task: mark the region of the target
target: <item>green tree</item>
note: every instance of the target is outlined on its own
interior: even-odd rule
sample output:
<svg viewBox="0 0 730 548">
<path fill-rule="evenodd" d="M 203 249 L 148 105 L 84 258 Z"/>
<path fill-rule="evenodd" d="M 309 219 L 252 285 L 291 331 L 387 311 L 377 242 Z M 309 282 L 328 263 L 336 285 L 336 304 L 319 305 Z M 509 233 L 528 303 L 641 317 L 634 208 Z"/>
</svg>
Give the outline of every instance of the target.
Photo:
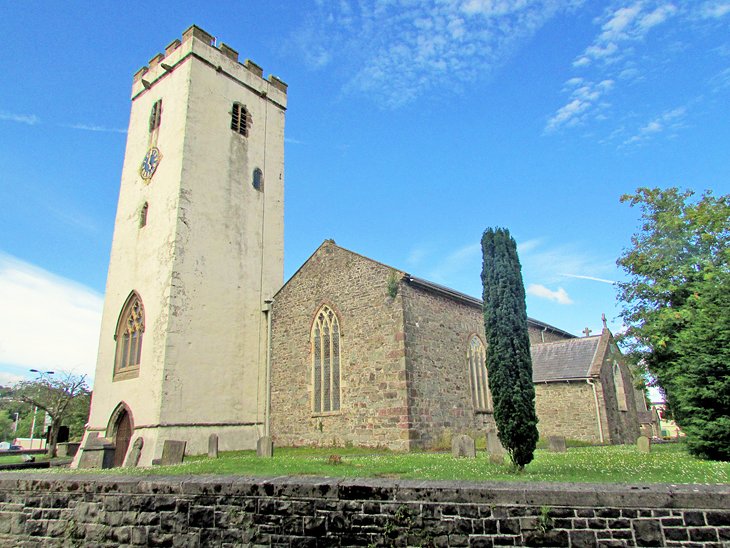
<svg viewBox="0 0 730 548">
<path fill-rule="evenodd" d="M 54 457 L 59 429 L 65 419 L 73 409 L 73 404 L 76 399 L 88 396 L 89 392 L 84 375 L 64 374 L 54 378 L 49 375 L 43 375 L 38 379 L 30 381 L 22 381 L 16 385 L 14 393 L 15 397 L 32 405 L 50 416 L 51 422 L 49 435 L 48 454 Z"/>
<path fill-rule="evenodd" d="M 495 421 L 497 425 L 499 438 L 515 467 L 521 470 L 532 460 L 538 437 L 534 390 L 524 288 L 516 244 L 507 229 L 486 229 L 482 238 L 483 265 L 482 274 L 485 328 L 487 343 L 487 366 L 490 391 L 492 395 Z"/>
<path fill-rule="evenodd" d="M 628 281 L 619 284 L 619 299 L 623 304 L 622 317 L 627 327 L 621 342 L 663 389 L 674 418 L 687 435 L 689 449 L 699 457 L 730 461 L 730 196 L 714 197 L 709 190 L 696 199 L 691 192 L 677 189 L 639 188 L 635 194 L 622 196 L 621 201 L 641 208 L 641 230 L 632 237 L 631 245 L 617 261 L 628 275 Z"/>
<path fill-rule="evenodd" d="M 0 410 L 0 441 L 12 441 L 14 438 L 14 421 L 6 410 Z"/>
</svg>

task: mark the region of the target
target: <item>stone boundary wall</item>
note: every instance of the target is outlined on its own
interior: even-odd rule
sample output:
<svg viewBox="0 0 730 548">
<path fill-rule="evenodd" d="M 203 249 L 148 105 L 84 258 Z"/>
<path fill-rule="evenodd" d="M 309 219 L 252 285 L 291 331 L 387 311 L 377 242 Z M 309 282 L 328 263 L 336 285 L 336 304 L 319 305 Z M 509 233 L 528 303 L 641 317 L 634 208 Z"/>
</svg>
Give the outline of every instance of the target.
<svg viewBox="0 0 730 548">
<path fill-rule="evenodd" d="M 0 475 L 0 546 L 251 546 L 481 546 L 655 546 L 730 547 L 730 485 L 709 486 L 488 483 L 311 478 L 173 477 L 141 477 L 7 473 Z"/>
</svg>

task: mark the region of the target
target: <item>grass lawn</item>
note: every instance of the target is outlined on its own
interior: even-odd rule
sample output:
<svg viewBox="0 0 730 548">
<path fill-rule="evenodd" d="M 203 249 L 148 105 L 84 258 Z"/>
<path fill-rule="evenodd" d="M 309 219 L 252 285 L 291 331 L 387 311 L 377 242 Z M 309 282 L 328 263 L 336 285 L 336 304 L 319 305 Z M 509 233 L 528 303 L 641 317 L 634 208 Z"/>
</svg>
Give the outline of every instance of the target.
<svg viewBox="0 0 730 548">
<path fill-rule="evenodd" d="M 304 475 L 334 477 L 372 477 L 408 479 L 499 481 L 597 482 L 624 483 L 718 484 L 730 482 L 730 463 L 697 460 L 688 454 L 683 444 L 654 445 L 650 454 L 641 453 L 633 446 L 573 447 L 566 453 L 552 453 L 540 449 L 536 451 L 535 458 L 521 474 L 513 473 L 507 465 L 491 464 L 483 451 L 474 459 L 455 459 L 448 453 L 413 452 L 409 453 L 378 452 L 354 448 L 277 448 L 273 459 L 258 458 L 253 451 L 225 452 L 217 459 L 209 459 L 205 456 L 187 457 L 182 465 L 139 469 L 116 469 L 103 471 L 110 474 L 159 475 L 217 474 L 249 476 L 265 476 Z M 330 455 L 339 455 L 341 463 L 330 463 Z M 67 469 L 53 469 L 55 473 L 75 473 Z"/>
</svg>

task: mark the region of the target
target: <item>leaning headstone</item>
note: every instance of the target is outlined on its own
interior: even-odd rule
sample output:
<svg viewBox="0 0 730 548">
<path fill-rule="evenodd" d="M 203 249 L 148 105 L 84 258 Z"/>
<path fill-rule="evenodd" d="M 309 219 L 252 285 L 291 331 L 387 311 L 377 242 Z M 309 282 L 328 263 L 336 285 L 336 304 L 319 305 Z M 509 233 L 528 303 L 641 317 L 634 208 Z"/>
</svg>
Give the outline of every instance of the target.
<svg viewBox="0 0 730 548">
<path fill-rule="evenodd" d="M 186 441 L 169 440 L 165 440 L 163 446 L 162 455 L 159 463 L 164 466 L 181 464 L 183 462 L 186 445 Z"/>
<path fill-rule="evenodd" d="M 257 440 L 257 457 L 273 457 L 274 448 L 272 439 L 268 436 L 263 436 Z"/>
<path fill-rule="evenodd" d="M 132 445 L 132 447 L 128 454 L 124 463 L 124 467 L 128 467 L 132 468 L 137 467 L 140 459 L 142 450 L 144 443 L 142 436 L 136 438 Z"/>
<path fill-rule="evenodd" d="M 210 434 L 208 442 L 208 458 L 218 458 L 218 434 Z"/>
<path fill-rule="evenodd" d="M 649 438 L 645 436 L 639 436 L 637 439 L 637 447 L 640 452 L 649 453 L 651 449 L 651 443 Z"/>
<path fill-rule="evenodd" d="M 457 435 L 452 440 L 452 456 L 456 458 L 462 457 L 471 458 L 475 458 L 476 454 L 475 441 L 467 435 Z"/>
<path fill-rule="evenodd" d="M 487 453 L 489 454 L 490 462 L 497 464 L 503 464 L 506 452 L 499 439 L 496 431 L 488 431 L 486 435 L 487 443 Z"/>
<path fill-rule="evenodd" d="M 566 440 L 564 436 L 548 436 L 548 450 L 551 452 L 563 453 L 567 451 Z"/>
</svg>

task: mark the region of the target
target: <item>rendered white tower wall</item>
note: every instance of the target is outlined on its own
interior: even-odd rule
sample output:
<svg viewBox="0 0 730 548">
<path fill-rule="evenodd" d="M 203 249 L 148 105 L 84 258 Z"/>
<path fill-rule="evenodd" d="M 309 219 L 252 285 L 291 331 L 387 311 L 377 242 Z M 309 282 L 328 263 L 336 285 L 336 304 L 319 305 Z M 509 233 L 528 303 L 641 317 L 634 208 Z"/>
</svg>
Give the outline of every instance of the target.
<svg viewBox="0 0 730 548">
<path fill-rule="evenodd" d="M 108 276 L 92 405 L 88 430 L 113 439 L 115 410 L 127 408 L 132 420 L 132 440 L 140 436 L 145 439 L 140 464 L 147 465 L 160 456 L 165 439 L 187 440 L 187 453 L 205 453 L 209 434 L 218 433 L 221 450 L 253 448 L 263 431 L 267 342 L 265 303 L 283 283 L 283 205 L 286 84 L 273 76 L 263 80 L 261 68 L 250 62 L 238 63 L 238 54 L 228 46 L 213 47 L 211 35 L 193 26 L 135 75 L 132 91 L 132 108 Z M 145 327 L 138 377 L 114 379 L 115 335 L 122 307 L 132 291 L 137 291 L 144 305 Z M 148 183 L 140 175 L 140 164 L 150 146 L 159 148 L 162 160 Z M 233 103 L 243 105 L 251 116 L 247 137 L 231 129 Z M 151 132 L 149 123 L 152 106 L 161 99 L 162 111 L 160 128 Z M 264 173 L 262 190 L 252 186 L 253 173 L 258 168 Z M 143 205 L 147 204 L 146 226 L 139 226 Z"/>
</svg>

